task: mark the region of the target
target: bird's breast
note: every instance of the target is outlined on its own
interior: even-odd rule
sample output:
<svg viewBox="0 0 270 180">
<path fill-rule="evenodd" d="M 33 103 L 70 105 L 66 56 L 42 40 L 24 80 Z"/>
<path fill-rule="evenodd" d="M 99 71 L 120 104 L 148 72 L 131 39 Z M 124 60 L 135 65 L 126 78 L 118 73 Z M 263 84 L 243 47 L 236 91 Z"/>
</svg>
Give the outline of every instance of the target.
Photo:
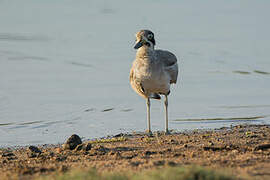
<svg viewBox="0 0 270 180">
<path fill-rule="evenodd" d="M 153 92 L 160 93 L 167 93 L 169 90 L 169 75 L 161 69 L 159 68 L 155 68 L 155 66 L 143 66 L 139 69 L 137 69 L 136 75 L 138 80 L 139 80 L 145 91 L 153 93 Z"/>
</svg>

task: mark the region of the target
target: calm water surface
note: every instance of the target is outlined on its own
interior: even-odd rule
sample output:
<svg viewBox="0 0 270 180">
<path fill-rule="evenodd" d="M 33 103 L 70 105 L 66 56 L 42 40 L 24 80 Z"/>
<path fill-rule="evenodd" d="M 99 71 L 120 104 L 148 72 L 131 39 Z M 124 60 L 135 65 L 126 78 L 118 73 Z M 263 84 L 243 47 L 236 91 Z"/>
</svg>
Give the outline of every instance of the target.
<svg viewBox="0 0 270 180">
<path fill-rule="evenodd" d="M 146 109 L 145 100 L 134 93 L 129 84 L 129 69 L 135 56 L 134 44 L 135 38 L 134 34 L 141 29 L 150 29 L 156 34 L 157 48 L 167 49 L 175 53 L 179 59 L 180 72 L 179 83 L 172 87 L 169 99 L 169 127 L 177 131 L 202 128 L 215 128 L 243 123 L 253 123 L 264 124 L 270 122 L 270 39 L 269 32 L 270 2 L 245 0 L 239 1 L 213 1 L 209 0 L 201 2 L 195 1 L 127 1 L 123 0 L 109 1 L 74 1 L 70 0 L 58 1 L 49 0 L 45 1 L 28 0 L 24 1 L 16 1 L 0 0 L 0 146 L 24 145 L 62 142 L 74 132 L 85 138 L 94 138 L 124 132 L 143 131 L 146 127 Z M 152 125 L 154 130 L 164 130 L 164 125 L 163 105 L 161 101 L 152 101 Z"/>
</svg>

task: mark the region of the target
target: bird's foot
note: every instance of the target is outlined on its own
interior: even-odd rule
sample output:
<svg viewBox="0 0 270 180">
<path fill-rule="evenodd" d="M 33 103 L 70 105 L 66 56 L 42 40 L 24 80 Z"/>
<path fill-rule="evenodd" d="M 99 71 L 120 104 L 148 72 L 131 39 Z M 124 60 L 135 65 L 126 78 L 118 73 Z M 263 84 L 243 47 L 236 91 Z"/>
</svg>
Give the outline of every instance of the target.
<svg viewBox="0 0 270 180">
<path fill-rule="evenodd" d="M 165 130 L 164 134 L 166 135 L 170 135 L 172 133 L 168 130 Z"/>
<path fill-rule="evenodd" d="M 151 130 L 146 130 L 146 134 L 149 136 L 153 136 L 153 134 Z"/>
</svg>

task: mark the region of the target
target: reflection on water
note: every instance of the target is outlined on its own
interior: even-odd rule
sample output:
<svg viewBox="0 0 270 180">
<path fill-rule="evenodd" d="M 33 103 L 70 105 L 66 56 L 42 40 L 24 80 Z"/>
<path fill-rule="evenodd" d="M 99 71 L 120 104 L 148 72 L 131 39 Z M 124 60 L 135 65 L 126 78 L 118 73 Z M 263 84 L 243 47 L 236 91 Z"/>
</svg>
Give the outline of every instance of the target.
<svg viewBox="0 0 270 180">
<path fill-rule="evenodd" d="M 24 1 L 1 1 L 0 13 L 0 146 L 21 145 L 40 143 L 54 143 L 63 142 L 66 138 L 75 133 L 86 138 L 93 138 L 128 132 L 144 131 L 146 127 L 146 109 L 145 100 L 134 93 L 129 84 L 129 71 L 136 52 L 133 48 L 135 38 L 134 34 L 141 29 L 150 29 L 155 33 L 157 48 L 168 49 L 177 55 L 180 68 L 180 81 L 172 87 L 169 99 L 169 128 L 177 131 L 202 128 L 215 128 L 243 123 L 269 123 L 270 102 L 270 63 L 269 58 L 270 26 L 268 22 L 270 2 L 260 2 L 247 0 L 242 3 L 222 1 L 207 1 L 199 2 L 170 0 L 166 1 L 96 1 L 36 1 L 32 0 Z M 152 100 L 151 105 L 152 127 L 155 131 L 164 129 L 164 110 L 162 101 Z"/>
</svg>

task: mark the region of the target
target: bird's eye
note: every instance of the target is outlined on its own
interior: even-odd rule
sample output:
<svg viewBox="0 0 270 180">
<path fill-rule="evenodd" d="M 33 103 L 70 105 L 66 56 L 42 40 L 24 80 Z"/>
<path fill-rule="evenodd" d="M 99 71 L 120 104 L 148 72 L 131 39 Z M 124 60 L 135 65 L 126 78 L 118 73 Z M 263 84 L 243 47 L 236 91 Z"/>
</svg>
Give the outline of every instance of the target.
<svg viewBox="0 0 270 180">
<path fill-rule="evenodd" d="M 152 34 L 148 34 L 147 38 L 148 36 L 148 39 L 152 39 L 153 37 L 153 35 Z"/>
</svg>

